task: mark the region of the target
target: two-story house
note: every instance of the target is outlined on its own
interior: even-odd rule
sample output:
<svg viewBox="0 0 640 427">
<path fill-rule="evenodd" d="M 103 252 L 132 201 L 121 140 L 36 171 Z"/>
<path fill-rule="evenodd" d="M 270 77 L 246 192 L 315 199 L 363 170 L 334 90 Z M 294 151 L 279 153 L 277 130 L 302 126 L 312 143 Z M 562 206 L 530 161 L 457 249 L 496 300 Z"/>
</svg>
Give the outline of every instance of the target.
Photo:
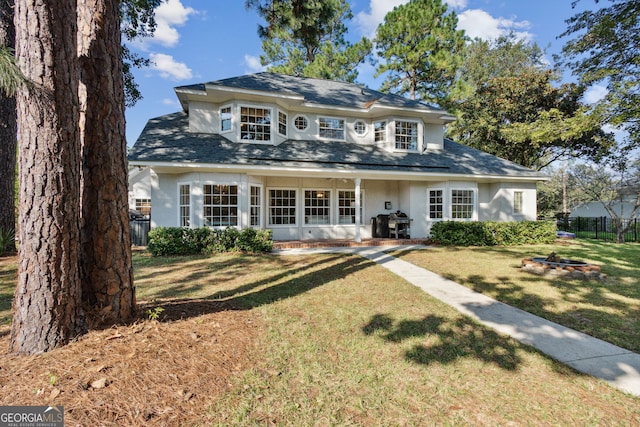
<svg viewBox="0 0 640 427">
<path fill-rule="evenodd" d="M 144 182 L 135 182 L 141 198 L 150 200 L 152 226 L 156 226 L 266 228 L 273 230 L 274 240 L 337 239 L 366 239 L 377 233 L 371 225 L 371 218 L 401 211 L 411 219 L 410 234 L 412 238 L 428 237 L 432 223 L 444 220 L 470 221 L 487 220 L 536 220 L 536 182 L 547 178 L 543 174 L 444 138 L 444 127 L 455 118 L 442 110 L 417 101 L 379 92 L 359 85 L 319 79 L 293 77 L 265 72 L 175 88 L 183 110 L 150 120 L 129 154 L 129 165 L 147 169 Z"/>
</svg>

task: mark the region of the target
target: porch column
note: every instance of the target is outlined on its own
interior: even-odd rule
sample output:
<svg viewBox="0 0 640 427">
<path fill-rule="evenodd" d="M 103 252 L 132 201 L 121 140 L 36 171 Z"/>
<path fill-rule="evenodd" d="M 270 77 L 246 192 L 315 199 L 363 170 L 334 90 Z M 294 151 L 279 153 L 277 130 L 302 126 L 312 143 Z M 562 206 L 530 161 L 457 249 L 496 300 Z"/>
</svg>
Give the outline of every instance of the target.
<svg viewBox="0 0 640 427">
<path fill-rule="evenodd" d="M 355 178 L 355 242 L 361 242 L 361 214 L 360 216 L 361 208 L 361 178 Z"/>
</svg>

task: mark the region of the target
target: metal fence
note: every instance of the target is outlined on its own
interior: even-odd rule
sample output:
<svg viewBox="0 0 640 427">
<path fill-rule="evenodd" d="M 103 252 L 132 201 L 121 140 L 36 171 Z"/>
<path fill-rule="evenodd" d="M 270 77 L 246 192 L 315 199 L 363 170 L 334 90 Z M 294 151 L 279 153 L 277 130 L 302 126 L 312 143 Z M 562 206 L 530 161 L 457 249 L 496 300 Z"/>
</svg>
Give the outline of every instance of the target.
<svg viewBox="0 0 640 427">
<path fill-rule="evenodd" d="M 628 225 L 628 231 L 624 233 L 624 242 L 639 242 L 640 230 L 640 221 L 637 219 L 623 219 L 618 223 L 608 217 L 565 217 L 557 219 L 557 226 L 559 230 L 575 233 L 576 237 L 589 238 L 593 238 L 603 240 L 610 240 L 615 241 L 618 227 L 624 228 Z"/>
<path fill-rule="evenodd" d="M 144 219 L 136 219 L 130 220 L 130 226 L 131 244 L 134 246 L 147 246 L 148 242 L 148 234 L 150 230 L 150 219 Z"/>
</svg>

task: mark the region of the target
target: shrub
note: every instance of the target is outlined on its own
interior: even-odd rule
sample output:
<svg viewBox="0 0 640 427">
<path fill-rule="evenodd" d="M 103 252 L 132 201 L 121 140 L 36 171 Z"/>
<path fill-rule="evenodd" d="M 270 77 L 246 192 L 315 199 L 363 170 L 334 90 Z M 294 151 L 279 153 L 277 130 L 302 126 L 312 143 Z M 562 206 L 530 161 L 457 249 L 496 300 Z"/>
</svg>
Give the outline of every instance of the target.
<svg viewBox="0 0 640 427">
<path fill-rule="evenodd" d="M 0 229 L 0 255 L 3 255 L 5 253 L 11 253 L 15 252 L 15 233 L 13 229 L 7 229 L 9 230 Z"/>
<path fill-rule="evenodd" d="M 511 246 L 516 245 L 550 243 L 556 239 L 556 227 L 554 221 L 540 221 L 496 222 L 492 221 L 480 222 L 466 222 L 444 221 L 434 224 L 431 230 L 431 237 L 433 241 L 446 245 L 469 246 L 492 246 L 496 245 Z"/>
<path fill-rule="evenodd" d="M 230 227 L 223 229 L 211 229 L 207 227 L 202 227 L 193 229 L 177 227 L 160 227 L 152 229 L 149 233 L 149 241 L 147 249 L 155 256 L 193 255 L 203 253 L 209 254 L 223 252 L 271 252 L 273 244 L 271 230 L 257 230 L 250 228 L 240 230 Z"/>
</svg>

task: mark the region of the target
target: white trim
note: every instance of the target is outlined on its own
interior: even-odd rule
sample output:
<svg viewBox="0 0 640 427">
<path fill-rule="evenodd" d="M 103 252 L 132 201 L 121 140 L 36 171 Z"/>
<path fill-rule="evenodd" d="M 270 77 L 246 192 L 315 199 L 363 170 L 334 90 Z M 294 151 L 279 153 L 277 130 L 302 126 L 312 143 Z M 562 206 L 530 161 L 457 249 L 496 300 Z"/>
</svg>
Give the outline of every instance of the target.
<svg viewBox="0 0 640 427">
<path fill-rule="evenodd" d="M 289 122 L 289 114 L 283 110 L 279 109 L 276 109 L 276 120 L 277 128 L 276 130 L 277 134 L 286 137 L 288 136 Z M 285 124 L 285 132 L 284 134 L 280 132 L 280 114 L 284 115 L 286 123 Z"/>
<path fill-rule="evenodd" d="M 525 192 L 522 190 L 512 190 L 511 194 L 512 198 L 512 214 L 515 216 L 521 216 L 525 214 L 525 212 L 524 205 L 525 207 L 524 201 L 525 197 L 524 196 Z M 518 213 L 516 210 L 516 194 L 520 193 L 520 210 Z"/>
<path fill-rule="evenodd" d="M 391 147 L 393 152 L 399 152 L 416 153 L 420 152 L 423 144 L 422 143 L 424 132 L 424 126 L 421 120 L 406 118 L 394 118 L 392 126 L 392 136 Z M 396 147 L 398 144 L 397 140 L 398 134 L 398 122 L 412 123 L 416 123 L 416 145 L 415 149 L 401 148 Z"/>
<path fill-rule="evenodd" d="M 259 229 L 263 229 L 264 219 L 264 200 L 265 202 L 264 185 L 260 184 L 249 183 L 248 202 L 248 222 L 247 226 Z M 251 224 L 251 210 L 254 206 L 252 203 L 252 196 L 251 191 L 253 187 L 259 188 L 260 192 L 259 199 L 259 212 L 258 219 L 259 223 L 257 225 Z"/>
<path fill-rule="evenodd" d="M 478 221 L 478 194 L 479 194 L 477 186 L 471 187 L 459 187 L 451 186 L 448 191 L 448 219 L 455 221 Z M 453 202 L 453 197 L 452 195 L 453 191 L 471 191 L 473 195 L 473 199 L 472 210 L 471 218 L 453 218 L 452 210 Z"/>
<path fill-rule="evenodd" d="M 231 104 L 226 104 L 219 107 L 218 112 L 219 122 L 219 126 L 220 134 L 224 134 L 233 133 L 234 129 L 234 106 L 231 102 Z M 222 110 L 228 108 L 230 111 L 230 128 L 226 130 L 222 130 L 222 121 L 223 123 L 222 114 Z"/>
<path fill-rule="evenodd" d="M 354 133 L 357 137 L 362 138 L 366 136 L 368 134 L 370 126 L 367 122 L 361 119 L 357 119 L 353 124 L 353 127 Z M 364 129 L 362 133 L 358 133 L 357 126 L 360 123 L 364 125 Z"/>
<path fill-rule="evenodd" d="M 266 188 L 265 201 L 265 208 L 266 210 L 265 215 L 266 217 L 265 222 L 265 226 L 270 228 L 285 229 L 289 228 L 296 229 L 300 226 L 300 219 L 301 215 L 300 211 L 299 194 L 299 188 L 295 187 L 287 186 L 274 186 Z M 294 217 L 295 223 L 293 224 L 271 224 L 271 198 L 270 193 L 274 190 L 280 190 L 295 191 L 295 202 L 293 206 L 288 206 L 289 208 L 292 207 L 295 209 L 295 213 Z"/>
<path fill-rule="evenodd" d="M 237 123 L 238 123 L 236 135 L 238 142 L 242 143 L 265 144 L 275 144 L 274 134 L 277 130 L 274 131 L 274 110 L 276 110 L 273 106 L 269 106 L 258 104 L 253 104 L 238 102 L 237 107 Z M 268 110 L 270 119 L 269 128 L 269 140 L 245 139 L 242 138 L 242 108 Z M 261 126 L 266 126 L 263 124 L 257 124 Z M 277 116 L 275 122 L 277 126 Z"/>
<path fill-rule="evenodd" d="M 331 225 L 334 225 L 334 209 L 333 192 L 331 188 L 305 187 L 301 189 L 302 195 L 302 200 L 301 198 L 302 206 L 302 213 L 301 211 L 302 219 L 302 226 L 307 227 L 319 227 Z M 328 223 L 307 223 L 306 220 L 307 217 L 306 212 L 307 207 L 306 202 L 306 191 L 328 192 L 328 198 L 329 202 Z M 314 208 L 313 206 L 309 206 L 310 210 Z M 322 207 L 323 210 L 325 207 Z"/>
<path fill-rule="evenodd" d="M 223 186 L 225 185 L 230 186 L 236 186 L 236 194 L 237 200 L 236 205 L 236 212 L 237 224 L 231 227 L 240 228 L 242 227 L 241 205 L 240 201 L 241 193 L 241 183 L 234 181 L 220 181 L 206 180 L 199 183 L 202 194 L 202 208 L 201 217 L 202 225 L 212 228 L 225 228 L 228 226 L 222 225 L 214 226 L 205 224 L 205 206 L 217 206 L 215 205 L 206 205 L 205 200 L 206 194 L 204 190 L 204 186 L 209 185 L 216 186 L 214 185 Z M 232 205 L 223 205 L 226 206 L 234 206 Z"/>
<path fill-rule="evenodd" d="M 304 132 L 308 130 L 309 129 L 310 121 L 308 117 L 306 115 L 302 114 L 296 114 L 294 117 L 293 123 L 293 127 L 295 128 L 297 132 Z M 296 125 L 296 121 L 299 118 L 305 119 L 306 125 L 303 129 L 298 128 Z"/>
</svg>

